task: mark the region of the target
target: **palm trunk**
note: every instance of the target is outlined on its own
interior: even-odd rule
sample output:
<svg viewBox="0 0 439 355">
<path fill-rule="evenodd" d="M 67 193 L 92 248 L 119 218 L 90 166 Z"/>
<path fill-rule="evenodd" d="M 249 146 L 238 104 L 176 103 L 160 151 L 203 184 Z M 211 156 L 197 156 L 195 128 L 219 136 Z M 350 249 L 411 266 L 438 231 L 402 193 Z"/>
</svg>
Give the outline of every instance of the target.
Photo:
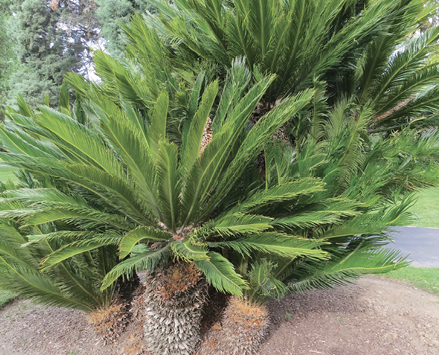
<svg viewBox="0 0 439 355">
<path fill-rule="evenodd" d="M 103 340 L 104 344 L 113 343 L 117 340 L 124 331 L 128 323 L 128 314 L 127 303 L 119 297 L 115 297 L 108 307 L 107 306 L 89 313 L 87 317 L 88 322 L 99 337 Z"/>
<path fill-rule="evenodd" d="M 207 294 L 207 284 L 200 271 L 191 264 L 185 263 L 177 263 L 165 270 L 160 270 L 147 277 L 145 284 L 146 289 L 144 298 L 145 312 L 144 333 L 145 349 L 152 354 L 169 355 L 190 355 L 200 340 L 200 327 L 202 315 L 202 308 L 205 302 Z"/>
<path fill-rule="evenodd" d="M 250 355 L 256 353 L 267 331 L 269 323 L 268 314 L 265 306 L 245 301 L 236 297 L 232 297 L 224 312 L 221 326 L 214 325 L 208 333 L 205 341 L 198 352 L 198 355 Z"/>
</svg>

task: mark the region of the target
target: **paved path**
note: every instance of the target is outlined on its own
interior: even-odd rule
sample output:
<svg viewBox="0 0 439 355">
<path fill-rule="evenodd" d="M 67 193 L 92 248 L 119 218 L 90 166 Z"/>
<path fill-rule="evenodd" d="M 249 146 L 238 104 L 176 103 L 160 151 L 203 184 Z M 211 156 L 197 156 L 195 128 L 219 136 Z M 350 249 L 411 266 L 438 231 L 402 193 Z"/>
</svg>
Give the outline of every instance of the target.
<svg viewBox="0 0 439 355">
<path fill-rule="evenodd" d="M 400 249 L 403 255 L 411 254 L 407 259 L 413 261 L 411 265 L 418 267 L 439 267 L 439 229 L 408 227 L 392 227 L 395 232 L 391 234 L 394 241 L 395 245 L 389 244 L 389 247 Z"/>
</svg>

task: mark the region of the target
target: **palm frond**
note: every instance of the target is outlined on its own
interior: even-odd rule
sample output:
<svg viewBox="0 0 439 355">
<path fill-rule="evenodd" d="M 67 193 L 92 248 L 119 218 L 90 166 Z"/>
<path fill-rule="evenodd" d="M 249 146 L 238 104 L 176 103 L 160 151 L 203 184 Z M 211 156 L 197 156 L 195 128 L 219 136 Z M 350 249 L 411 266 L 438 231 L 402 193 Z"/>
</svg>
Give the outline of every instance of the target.
<svg viewBox="0 0 439 355">
<path fill-rule="evenodd" d="M 118 245 L 120 241 L 120 238 L 114 237 L 112 236 L 107 238 L 100 237 L 83 240 L 74 242 L 63 246 L 47 256 L 41 261 L 41 270 L 45 271 L 54 266 L 60 263 L 77 255 L 100 248 L 105 246 L 112 245 Z"/>
<path fill-rule="evenodd" d="M 173 238 L 171 234 L 151 227 L 147 227 L 141 226 L 125 234 L 120 243 L 119 248 L 120 253 L 118 258 L 123 259 L 129 255 L 136 244 L 143 240 L 154 241 L 154 242 L 163 241 L 167 241 Z"/>
<path fill-rule="evenodd" d="M 242 203 L 236 206 L 232 211 L 234 212 L 247 213 L 251 213 L 259 209 L 271 204 L 287 201 L 291 201 L 296 198 L 302 195 L 310 195 L 324 190 L 324 184 L 320 179 L 307 178 L 273 187 L 259 192 L 248 198 Z"/>
<path fill-rule="evenodd" d="M 320 240 L 311 240 L 273 232 L 263 232 L 257 234 L 231 241 L 225 242 L 219 242 L 217 246 L 229 247 L 239 252 L 240 254 L 249 256 L 252 251 L 257 251 L 268 254 L 272 254 L 293 259 L 300 256 L 305 256 L 312 259 L 326 259 L 329 257 L 327 253 L 317 248 L 327 243 Z M 211 246 L 217 245 L 214 243 L 210 243 Z"/>
<path fill-rule="evenodd" d="M 110 270 L 102 281 L 101 290 L 105 290 L 115 282 L 119 277 L 123 276 L 128 278 L 132 276 L 133 272 L 139 270 L 146 270 L 150 272 L 154 271 L 155 267 L 162 261 L 166 261 L 169 256 L 169 246 L 166 246 L 160 249 L 148 251 L 129 258 L 116 265 L 113 269 Z"/>
<path fill-rule="evenodd" d="M 180 258 L 188 262 L 194 261 L 207 260 L 209 259 L 207 246 L 203 243 L 197 242 L 191 238 L 187 238 L 183 241 L 174 241 L 169 244 L 175 256 Z"/>
<path fill-rule="evenodd" d="M 407 264 L 397 251 L 384 249 L 376 250 L 363 250 L 360 248 L 354 251 L 343 258 L 334 262 L 329 262 L 317 272 L 313 273 L 310 267 L 310 274 L 303 274 L 303 280 L 299 279 L 288 284 L 288 288 L 293 292 L 303 292 L 310 289 L 322 289 L 331 288 L 347 284 L 351 280 L 356 278 L 362 274 L 382 273 L 401 268 Z"/>
<path fill-rule="evenodd" d="M 214 286 L 219 292 L 227 292 L 233 295 L 240 296 L 242 295 L 242 290 L 248 288 L 248 286 L 244 280 L 236 272 L 232 264 L 225 258 L 221 255 L 215 252 L 209 252 L 208 254 L 209 260 L 198 260 L 193 263 L 203 272 L 206 277 L 206 280 Z"/>
</svg>

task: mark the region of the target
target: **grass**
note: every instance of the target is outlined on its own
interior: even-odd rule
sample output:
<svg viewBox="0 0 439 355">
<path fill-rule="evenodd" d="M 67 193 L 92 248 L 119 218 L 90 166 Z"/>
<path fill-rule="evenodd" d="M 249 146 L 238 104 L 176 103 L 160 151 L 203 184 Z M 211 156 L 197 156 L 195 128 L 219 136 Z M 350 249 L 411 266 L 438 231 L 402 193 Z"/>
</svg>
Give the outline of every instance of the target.
<svg viewBox="0 0 439 355">
<path fill-rule="evenodd" d="M 421 289 L 439 294 L 439 268 L 420 268 L 409 266 L 404 268 L 393 271 L 383 275 L 384 276 L 392 279 L 404 281 L 409 283 L 416 287 Z"/>
<path fill-rule="evenodd" d="M 435 187 L 423 190 L 417 194 L 418 201 L 408 210 L 415 214 L 415 219 L 411 226 L 420 227 L 439 228 L 439 220 L 438 216 L 439 206 L 439 188 Z"/>
<path fill-rule="evenodd" d="M 14 294 L 8 291 L 4 291 L 0 290 L 0 308 L 1 308 L 6 304 L 14 299 Z"/>
<path fill-rule="evenodd" d="M 420 191 L 417 195 L 417 202 L 408 210 L 413 213 L 415 218 L 411 225 L 416 227 L 431 228 L 439 228 L 439 220 L 438 216 L 439 206 L 439 188 L 433 187 Z M 390 272 L 384 275 L 383 276 L 393 279 L 405 281 L 418 288 L 439 294 L 439 268 L 422 268 L 409 266 L 395 271 Z"/>
</svg>

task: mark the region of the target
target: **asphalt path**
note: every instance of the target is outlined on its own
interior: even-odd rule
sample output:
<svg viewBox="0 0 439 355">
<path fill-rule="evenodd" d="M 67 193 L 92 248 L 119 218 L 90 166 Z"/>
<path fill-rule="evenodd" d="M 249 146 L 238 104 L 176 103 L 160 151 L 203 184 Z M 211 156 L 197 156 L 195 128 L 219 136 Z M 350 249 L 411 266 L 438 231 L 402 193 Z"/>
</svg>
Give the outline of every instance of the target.
<svg viewBox="0 0 439 355">
<path fill-rule="evenodd" d="M 417 267 L 439 267 L 439 229 L 410 227 L 392 227 L 393 232 L 391 234 L 394 244 L 389 244 L 388 247 L 398 249 L 402 252 L 403 255 L 409 255 L 408 260 L 412 261 L 411 265 Z"/>
</svg>

